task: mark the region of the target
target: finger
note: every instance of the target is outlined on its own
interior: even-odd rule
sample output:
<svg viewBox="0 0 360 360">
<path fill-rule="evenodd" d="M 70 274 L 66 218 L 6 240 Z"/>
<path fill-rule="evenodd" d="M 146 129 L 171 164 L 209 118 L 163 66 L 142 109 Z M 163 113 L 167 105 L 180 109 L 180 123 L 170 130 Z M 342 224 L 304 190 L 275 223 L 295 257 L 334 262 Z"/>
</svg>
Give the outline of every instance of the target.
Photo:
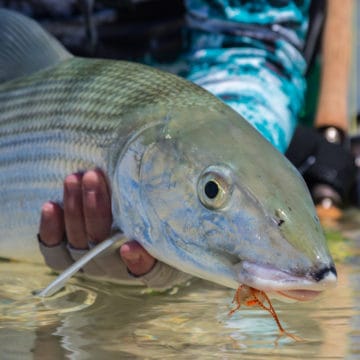
<svg viewBox="0 0 360 360">
<path fill-rule="evenodd" d="M 121 246 L 120 251 L 120 255 L 129 270 L 133 275 L 138 276 L 144 275 L 150 271 L 156 263 L 156 259 L 149 254 L 138 242 L 134 241 L 130 241 Z"/>
<path fill-rule="evenodd" d="M 97 170 L 92 170 L 85 173 L 83 177 L 82 184 L 83 209 L 87 235 L 90 242 L 97 243 L 102 241 L 110 236 L 112 220 L 111 207 L 111 200 L 106 181 L 103 174 Z"/>
<path fill-rule="evenodd" d="M 88 246 L 88 242 L 85 228 L 85 224 L 83 212 L 82 195 L 82 174 L 72 174 L 67 176 L 64 182 L 64 211 L 65 227 L 68 241 L 71 246 L 76 249 L 86 249 Z"/>
<path fill-rule="evenodd" d="M 54 203 L 50 202 L 46 202 L 43 206 L 41 212 L 40 226 L 39 231 L 39 235 L 41 242 L 50 247 L 55 246 L 59 244 L 63 241 L 65 233 L 64 218 L 63 211 L 60 206 Z"/>
</svg>

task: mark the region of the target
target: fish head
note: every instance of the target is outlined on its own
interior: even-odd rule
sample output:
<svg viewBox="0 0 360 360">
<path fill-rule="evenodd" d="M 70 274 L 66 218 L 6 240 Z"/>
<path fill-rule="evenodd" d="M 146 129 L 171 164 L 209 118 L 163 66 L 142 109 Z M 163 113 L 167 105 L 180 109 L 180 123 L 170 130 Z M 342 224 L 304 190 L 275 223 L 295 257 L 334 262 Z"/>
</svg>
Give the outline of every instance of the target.
<svg viewBox="0 0 360 360">
<path fill-rule="evenodd" d="M 268 292 L 299 300 L 307 300 L 336 283 L 336 271 L 310 195 L 304 182 L 295 167 L 238 114 L 226 107 L 214 108 L 209 107 L 203 108 L 195 107 L 173 111 L 165 125 L 159 127 L 156 141 L 146 145 L 141 161 L 139 172 L 139 196 L 141 200 L 142 217 L 146 218 L 146 229 L 135 235 L 152 255 L 180 270 L 213 282 L 233 288 L 243 284 Z"/>
</svg>

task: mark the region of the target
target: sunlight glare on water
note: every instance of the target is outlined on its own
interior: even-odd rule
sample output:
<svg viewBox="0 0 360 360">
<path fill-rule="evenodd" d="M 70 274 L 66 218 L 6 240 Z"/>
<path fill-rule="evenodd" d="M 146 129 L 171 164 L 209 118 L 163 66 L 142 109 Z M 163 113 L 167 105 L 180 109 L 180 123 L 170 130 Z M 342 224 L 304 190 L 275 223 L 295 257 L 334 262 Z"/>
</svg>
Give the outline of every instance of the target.
<svg viewBox="0 0 360 360">
<path fill-rule="evenodd" d="M 262 359 L 277 359 L 360 359 L 360 263 L 359 259 L 360 239 L 360 214 L 351 214 L 342 227 L 341 234 L 335 230 L 329 233 L 329 241 L 337 262 L 339 281 L 337 288 L 330 290 L 314 302 L 288 304 L 272 301 L 285 330 L 306 340 L 300 343 L 284 336 L 279 338 L 277 326 L 269 314 L 256 308 L 242 308 L 231 317 L 227 314 L 232 307 L 233 290 L 225 289 L 201 280 L 193 280 L 189 284 L 163 294 L 149 292 L 140 287 L 127 287 L 73 278 L 65 289 L 56 295 L 47 299 L 41 299 L 31 294 L 34 290 L 44 288 L 54 277 L 46 267 L 12 262 L 0 262 L 0 359 L 87 359 L 91 358 L 112 359 Z"/>
</svg>

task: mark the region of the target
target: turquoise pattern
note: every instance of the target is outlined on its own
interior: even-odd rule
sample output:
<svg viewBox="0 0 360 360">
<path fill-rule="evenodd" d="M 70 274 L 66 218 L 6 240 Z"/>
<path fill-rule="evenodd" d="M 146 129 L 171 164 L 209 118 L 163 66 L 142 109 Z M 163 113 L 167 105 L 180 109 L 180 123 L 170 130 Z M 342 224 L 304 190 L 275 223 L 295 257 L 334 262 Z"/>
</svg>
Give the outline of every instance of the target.
<svg viewBox="0 0 360 360">
<path fill-rule="evenodd" d="M 190 28 L 187 29 L 188 51 L 183 58 L 187 65 L 184 76 L 210 91 L 241 114 L 267 139 L 282 153 L 287 149 L 297 123 L 298 114 L 302 106 L 306 84 L 304 78 L 306 64 L 301 51 L 303 47 L 307 31 L 310 0 L 247 0 L 185 0 Z"/>
</svg>

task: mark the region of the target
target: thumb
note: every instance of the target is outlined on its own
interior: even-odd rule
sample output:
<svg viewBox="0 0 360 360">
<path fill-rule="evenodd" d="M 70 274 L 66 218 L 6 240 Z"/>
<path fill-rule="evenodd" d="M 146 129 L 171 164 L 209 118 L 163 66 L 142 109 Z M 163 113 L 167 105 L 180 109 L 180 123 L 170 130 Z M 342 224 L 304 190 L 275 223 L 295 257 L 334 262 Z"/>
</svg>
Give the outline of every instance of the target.
<svg viewBox="0 0 360 360">
<path fill-rule="evenodd" d="M 129 271 L 135 276 L 141 276 L 147 274 L 154 266 L 157 260 L 149 254 L 139 243 L 134 240 L 127 242 L 120 247 L 120 255 L 122 259 L 126 265 Z"/>
</svg>

